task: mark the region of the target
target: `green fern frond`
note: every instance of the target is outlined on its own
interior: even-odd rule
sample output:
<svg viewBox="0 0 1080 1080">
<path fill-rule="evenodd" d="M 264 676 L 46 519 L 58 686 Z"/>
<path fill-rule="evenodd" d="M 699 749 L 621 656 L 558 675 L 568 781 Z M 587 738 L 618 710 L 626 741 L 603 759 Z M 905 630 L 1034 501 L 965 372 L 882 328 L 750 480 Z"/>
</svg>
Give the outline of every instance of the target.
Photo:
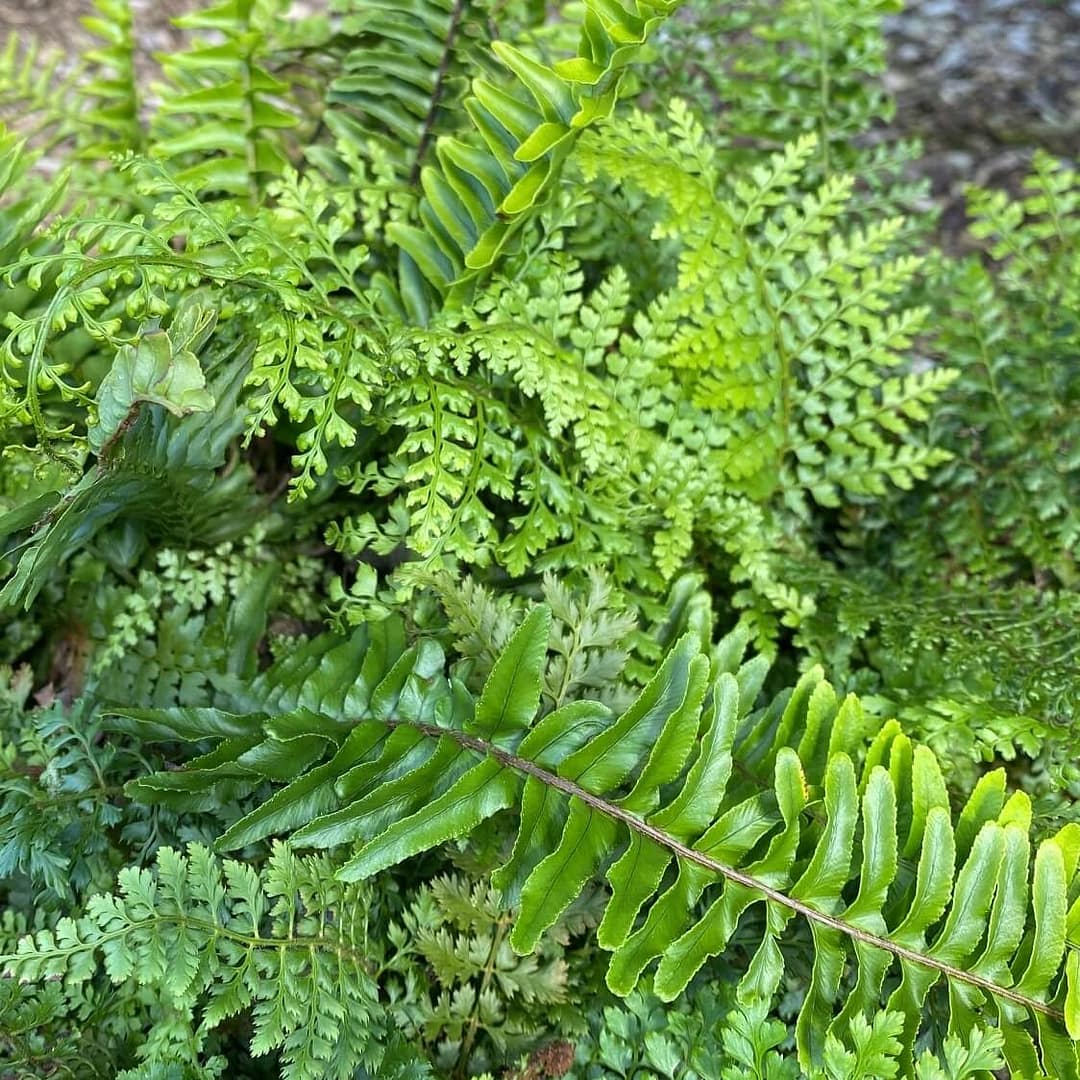
<svg viewBox="0 0 1080 1080">
<path fill-rule="evenodd" d="M 270 714 L 183 710 L 115 710 L 144 737 L 224 740 L 189 769 L 136 781 L 131 794 L 154 801 L 255 775 L 275 778 L 314 765 L 223 836 L 227 848 L 287 830 L 297 846 L 359 845 L 338 873 L 344 881 L 359 880 L 450 839 L 467 835 L 499 810 L 520 808 L 520 827 L 512 855 L 494 878 L 518 909 L 510 944 L 527 954 L 590 880 L 604 873 L 613 892 L 596 937 L 612 953 L 607 983 L 620 994 L 630 992 L 654 962 L 653 986 L 663 999 L 677 996 L 705 961 L 729 948 L 737 926 L 756 942 L 738 989 L 743 1001 L 772 1000 L 786 967 L 780 944 L 794 921 L 810 929 L 815 963 L 797 1028 L 800 1062 L 805 1069 L 821 1067 L 828 1033 L 844 1041 L 852 1022 L 884 1005 L 902 1015 L 903 1068 L 907 1072 L 930 992 L 943 986 L 953 1031 L 966 1034 L 978 1019 L 997 1018 L 1010 1066 L 1021 1075 L 1077 1076 L 1074 946 L 1069 904 L 1080 854 L 1080 827 L 1070 826 L 1033 848 L 1028 838 L 1031 808 L 1022 793 L 1006 799 L 1003 772 L 989 774 L 954 820 L 938 761 L 891 722 L 874 733 L 854 696 L 842 702 L 816 669 L 762 710 L 753 711 L 760 663 L 721 674 L 691 636 L 680 638 L 638 698 L 619 717 L 597 702 L 575 701 L 537 720 L 550 611 L 537 607 L 514 634 L 475 701 L 439 673 L 440 658 L 424 646 L 392 664 L 383 646 L 368 654 L 360 681 L 333 686 L 331 675 L 363 641 L 301 653 L 289 668 L 290 692 L 274 688 L 286 670 L 263 682 L 259 697 L 281 702 Z"/>
<path fill-rule="evenodd" d="M 918 440 L 916 431 L 957 373 L 945 367 L 905 372 L 906 353 L 928 314 L 924 309 L 893 309 L 919 270 L 917 258 L 888 258 L 903 224 L 891 218 L 844 235 L 836 228 L 851 201 L 853 178 L 831 176 L 816 191 L 800 196 L 796 188 L 817 146 L 809 135 L 744 174 L 722 182 L 718 162 L 701 126 L 683 102 L 674 102 L 667 131 L 643 113 L 610 123 L 582 147 L 586 174 L 601 172 L 637 185 L 662 202 L 653 234 L 677 238 L 681 246 L 676 287 L 660 295 L 620 343 L 620 395 L 627 404 L 648 394 L 684 414 L 667 422 L 675 438 L 709 448 L 707 458 L 728 487 L 760 500 L 776 495 L 796 509 L 803 492 L 825 507 L 882 495 L 890 484 L 906 489 L 948 458 L 945 453 Z M 701 416 L 691 414 L 664 382 L 674 377 Z"/>
<path fill-rule="evenodd" d="M 362 155 L 368 154 L 365 144 L 370 138 L 382 143 L 403 180 L 415 185 L 436 138 L 459 125 L 455 118 L 468 85 L 468 73 L 475 70 L 482 59 L 481 44 L 487 45 L 484 5 L 465 0 L 420 0 L 410 5 L 386 2 L 359 5 L 350 0 L 337 0 L 334 6 L 342 14 L 339 31 L 350 43 L 341 61 L 341 72 L 328 84 L 323 121 L 339 140 L 355 145 Z"/>
<path fill-rule="evenodd" d="M 9 548 L 19 558 L 13 574 L 0 591 L 0 605 L 28 608 L 46 579 L 101 530 L 119 519 L 138 523 L 151 533 L 179 538 L 202 537 L 203 543 L 225 538 L 238 527 L 233 514 L 245 500 L 246 470 L 240 469 L 223 482 L 216 477 L 229 445 L 242 430 L 243 414 L 237 407 L 250 354 L 241 342 L 218 354 L 211 372 L 210 391 L 196 355 L 213 325 L 212 312 L 199 304 L 197 295 L 173 316 L 168 332 L 151 328 L 132 345 L 122 347 L 97 396 L 95 419 L 89 430 L 89 439 L 97 464 L 66 492 L 46 495 L 0 518 L 0 538 L 11 541 L 33 525 L 34 534 Z"/>
<path fill-rule="evenodd" d="M 971 192 L 972 232 L 1000 265 L 994 275 L 974 259 L 950 269 L 942 280 L 942 294 L 950 297 L 949 307 L 940 309 L 938 351 L 960 374 L 935 421 L 940 441 L 956 455 L 953 463 L 941 471 L 918 505 L 934 526 L 901 542 L 897 559 L 916 568 L 946 553 L 962 570 L 1000 581 L 1017 574 L 1036 582 L 1047 576 L 1070 589 L 1079 579 L 1074 552 L 1080 540 L 1080 426 L 1077 405 L 1080 400 L 1080 291 L 1076 269 L 1080 255 L 1080 180 L 1074 170 L 1039 154 L 1022 198 L 1014 199 L 1001 192 Z M 897 507 L 903 519 L 910 519 L 912 504 Z M 941 545 L 929 545 L 929 537 L 941 537 Z"/>
<path fill-rule="evenodd" d="M 477 78 L 465 103 L 480 141 L 443 137 L 434 148 L 439 165 L 420 172 L 424 196 L 419 209 L 420 226 L 393 223 L 387 233 L 411 258 L 423 276 L 441 293 L 461 293 L 467 282 L 491 267 L 534 208 L 545 200 L 580 133 L 612 112 L 626 66 L 634 62 L 652 36 L 679 5 L 682 0 L 631 0 L 630 4 L 586 1 L 578 54 L 551 67 L 506 42 L 494 42 L 493 49 L 516 81 L 509 87 L 484 78 Z"/>
<path fill-rule="evenodd" d="M 512 918 L 490 885 L 447 874 L 420 889 L 399 918 L 388 927 L 386 956 L 379 965 L 380 981 L 391 1003 L 389 1011 L 401 1026 L 424 1045 L 442 1071 L 473 1076 L 517 1056 L 534 1045 L 555 1020 L 562 1027 L 573 1029 L 573 994 L 563 948 L 550 937 L 537 955 L 522 957 L 512 951 L 507 940 Z"/>
<path fill-rule="evenodd" d="M 84 110 L 81 122 L 91 125 L 92 135 L 80 150 L 81 156 L 101 160 L 113 153 L 129 152 L 144 153 L 147 137 L 143 122 L 144 96 L 136 69 L 135 59 L 138 48 L 130 0 L 94 0 L 95 14 L 83 18 L 83 25 L 102 42 L 84 54 L 83 59 L 91 74 L 78 88 Z"/>
<path fill-rule="evenodd" d="M 28 983 L 62 978 L 67 986 L 86 982 L 102 967 L 113 983 L 153 987 L 182 1015 L 200 1011 L 198 1042 L 231 1018 L 249 1010 L 254 1024 L 249 1048 L 255 1057 L 280 1052 L 284 1077 L 294 1080 L 352 1079 L 360 1066 L 377 1071 L 384 1052 L 379 1042 L 393 1043 L 366 963 L 365 940 L 366 899 L 361 888 L 336 884 L 324 861 L 298 858 L 282 846 L 276 847 L 261 875 L 240 861 L 219 861 L 204 847 L 192 844 L 185 854 L 161 847 L 153 870 L 126 869 L 120 872 L 118 893 L 91 897 L 84 914 L 22 939 L 16 951 L 2 958 L 5 975 Z"/>
<path fill-rule="evenodd" d="M 219 35 L 221 40 L 200 39 L 188 50 L 161 57 L 162 66 L 176 89 L 165 97 L 156 115 L 151 152 L 178 167 L 177 182 L 198 192 L 221 193 L 255 199 L 267 180 L 281 173 L 288 162 L 281 135 L 299 122 L 294 108 L 287 103 L 288 84 L 265 67 L 269 33 L 282 12 L 281 0 L 228 0 L 175 19 L 177 27 Z"/>
<path fill-rule="evenodd" d="M 9 32 L 0 59 L 0 105 L 5 123 L 17 125 L 21 135 L 45 151 L 62 143 L 72 135 L 77 121 L 70 104 L 82 72 L 78 64 L 72 65 L 62 50 L 48 47 L 37 40 Z"/>
</svg>

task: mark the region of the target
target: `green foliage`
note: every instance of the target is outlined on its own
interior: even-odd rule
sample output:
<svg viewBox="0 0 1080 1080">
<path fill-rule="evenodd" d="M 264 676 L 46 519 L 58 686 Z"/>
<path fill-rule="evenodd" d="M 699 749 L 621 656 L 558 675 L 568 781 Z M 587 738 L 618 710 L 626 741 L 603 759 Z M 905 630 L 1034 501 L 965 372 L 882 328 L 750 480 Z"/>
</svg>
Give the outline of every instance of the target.
<svg viewBox="0 0 1080 1080">
<path fill-rule="evenodd" d="M 394 163 L 395 171 L 415 185 L 438 136 L 453 131 L 474 64 L 483 62 L 488 29 L 484 3 L 424 0 L 412 5 L 381 4 L 359 5 L 350 0 L 334 0 L 333 9 L 342 13 L 340 32 L 349 42 L 340 59 L 340 72 L 328 83 L 322 120 L 345 145 L 354 145 L 363 154 L 367 140 L 377 140 L 381 149 Z M 345 164 L 331 155 L 328 162 L 341 169 Z M 327 160 L 325 148 L 315 147 L 322 159 Z"/>
<path fill-rule="evenodd" d="M 440 140 L 435 147 L 440 166 L 420 175 L 424 196 L 418 213 L 424 229 L 396 224 L 390 232 L 434 288 L 444 292 L 492 266 L 533 210 L 552 191 L 566 157 L 583 131 L 610 115 L 617 100 L 625 68 L 639 56 L 651 37 L 683 0 L 631 0 L 630 5 L 587 0 L 577 54 L 551 67 L 508 43 L 497 40 L 491 47 L 515 79 L 510 90 L 484 78 L 476 79 L 465 105 L 480 140 Z"/>
<path fill-rule="evenodd" d="M 54 282 L 47 305 L 9 316 L 8 377 L 14 416 L 47 444 L 68 435 L 41 410 L 42 393 L 84 406 L 111 395 L 115 370 L 165 341 L 142 336 L 198 282 L 220 314 L 204 369 L 228 338 L 256 342 L 242 396 L 248 440 L 276 425 L 293 447 L 293 496 L 319 498 L 341 484 L 359 508 L 331 523 L 327 536 L 339 552 L 393 555 L 404 545 L 430 568 L 454 559 L 523 576 L 531 567 L 576 572 L 610 560 L 617 584 L 648 606 L 704 541 L 722 549 L 763 642 L 776 635 L 776 619 L 796 620 L 804 600 L 771 575 L 767 557 L 791 528 L 806 530 L 808 493 L 822 506 L 880 497 L 890 485 L 909 486 L 943 458 L 918 432 L 951 372 L 906 372 L 904 352 L 921 323 L 920 309 L 891 308 L 917 268 L 912 257 L 887 258 L 900 226 L 894 219 L 832 239 L 850 196 L 850 180 L 832 177 L 813 195 L 798 194 L 814 148 L 808 140 L 722 181 L 704 130 L 683 105 L 674 106 L 666 129 L 643 115 L 608 122 L 624 70 L 661 19 L 588 9 L 579 58 L 548 69 L 503 42 L 495 44 L 518 89 L 478 77 L 467 110 L 488 143 L 485 150 L 449 134 L 434 143 L 446 178 L 427 165 L 420 170 L 418 220 L 427 230 L 422 244 L 445 247 L 446 217 L 472 178 L 503 167 L 530 197 L 489 227 L 500 237 L 481 262 L 442 275 L 463 285 L 442 304 L 407 274 L 410 259 L 429 266 L 397 168 L 374 132 L 339 131 L 329 171 L 283 165 L 284 143 L 261 149 L 285 129 L 225 103 L 245 77 L 260 91 L 276 54 L 265 5 L 227 5 L 183 22 L 223 33 L 223 43 L 174 57 L 175 77 L 200 88 L 167 99 L 151 129 L 150 154 L 171 164 L 133 164 L 126 183 L 141 212 L 129 221 L 74 217 L 59 228 L 65 244 L 11 270 L 17 280 Z M 562 250 L 579 213 L 574 201 L 551 197 L 564 160 L 586 127 L 597 132 L 579 159 L 599 185 L 636 183 L 667 205 L 651 214 L 658 243 L 654 256 L 679 260 L 674 286 L 647 302 L 617 264 L 590 286 L 587 263 Z M 352 66 L 383 63 L 389 26 L 344 18 Z M 537 101 L 534 130 L 554 139 L 511 170 L 494 127 L 530 138 L 522 93 Z M 461 43 L 454 10 L 450 24 L 417 16 L 396 27 L 398 45 L 426 28 Z M 72 365 L 55 352 L 70 324 L 91 353 Z M 576 103 L 573 118 L 545 119 L 543 93 Z M 412 569 L 398 573 L 390 604 L 415 587 Z M 184 113 L 197 116 L 184 135 L 158 137 Z M 470 51 L 417 49 L 456 65 Z M 199 392 L 198 373 L 187 359 L 184 378 Z M 216 113 L 247 125 L 236 133 Z M 247 193 L 250 203 L 212 196 Z M 199 121 L 201 101 L 216 117 Z"/>
<path fill-rule="evenodd" d="M 914 441 L 912 427 L 928 417 L 928 407 L 955 376 L 948 368 L 886 378 L 926 319 L 924 309 L 890 310 L 893 300 L 908 286 L 919 263 L 911 257 L 885 259 L 902 222 L 892 218 L 843 238 L 835 230 L 851 192 L 851 177 L 828 179 L 816 192 L 794 199 L 792 189 L 814 151 L 816 139 L 804 137 L 722 191 L 718 165 L 701 128 L 684 104 L 676 102 L 670 112 L 670 133 L 660 131 L 652 118 L 638 112 L 623 125 L 613 125 L 586 158 L 586 166 L 639 185 L 666 204 L 653 229 L 682 242 L 676 287 L 656 299 L 635 327 L 642 343 L 621 349 L 627 376 L 621 393 L 645 395 L 672 368 L 705 416 L 681 416 L 669 405 L 676 434 L 695 448 L 714 450 L 721 474 L 733 489 L 769 493 L 781 486 L 790 501 L 804 490 L 824 506 L 838 506 L 840 490 L 855 497 L 882 494 L 887 482 L 907 489 L 945 456 Z"/>
<path fill-rule="evenodd" d="M 635 991 L 622 1006 L 605 1008 L 589 1062 L 567 1075 L 586 1078 L 607 1076 L 657 1078 L 679 1075 L 694 1080 L 720 1076 L 721 1080 L 792 1080 L 805 1074 L 816 1080 L 844 1080 L 849 1077 L 894 1077 L 900 1074 L 900 1044 L 897 1038 L 903 1027 L 903 1017 L 897 1013 L 879 1012 L 871 1023 L 857 1016 L 851 1024 L 851 1050 L 833 1035 L 827 1037 L 822 1068 L 801 1074 L 795 1058 L 783 1051 L 792 1036 L 781 1020 L 769 1019 L 768 1007 L 759 1001 L 730 1008 L 722 990 L 710 985 L 689 997 L 685 1009 L 673 1013 L 655 998 Z M 1003 1065 L 998 1034 L 975 1029 L 966 1045 L 954 1036 L 947 1037 L 942 1062 L 927 1050 L 916 1060 L 914 1076 L 924 1080 L 976 1078 Z"/>
<path fill-rule="evenodd" d="M 0 59 L 0 115 L 40 149 L 55 152 L 60 145 L 72 149 L 75 159 L 98 160 L 111 153 L 144 149 L 145 141 L 141 120 L 141 92 L 136 78 L 134 58 L 137 49 L 129 0 L 93 0 L 93 14 L 82 18 L 82 24 L 99 42 L 80 57 L 65 56 L 64 51 L 10 32 Z"/>
<path fill-rule="evenodd" d="M 880 26 L 884 17 L 900 8 L 894 0 L 858 0 L 842 4 L 829 0 L 787 0 L 779 5 L 753 2 L 724 10 L 704 3 L 690 4 L 691 18 L 681 41 L 690 55 L 682 71 L 670 70 L 668 76 L 716 99 L 726 139 L 757 142 L 771 150 L 806 133 L 816 133 L 821 173 L 850 167 L 857 151 L 857 138 L 879 120 L 889 118 L 893 106 L 879 80 L 885 69 L 886 49 Z M 718 64 L 706 46 L 738 35 L 739 49 Z"/>
<path fill-rule="evenodd" d="M 196 39 L 191 49 L 163 57 L 163 67 L 174 88 L 155 115 L 158 128 L 152 143 L 153 154 L 178 165 L 176 181 L 196 192 L 224 193 L 256 199 L 265 179 L 279 175 L 289 160 L 282 146 L 283 133 L 296 125 L 299 119 L 288 105 L 288 85 L 264 64 L 273 23 L 283 15 L 285 5 L 279 0 L 229 0 L 179 18 L 176 24 L 186 30 L 213 32 L 215 39 Z"/>
<path fill-rule="evenodd" d="M 248 475 L 239 469 L 226 481 L 217 481 L 216 472 L 224 462 L 228 445 L 241 430 L 235 407 L 248 357 L 240 346 L 225 354 L 213 375 L 212 392 L 205 389 L 205 377 L 193 352 L 213 324 L 213 313 L 199 306 L 196 293 L 191 304 L 175 314 L 168 333 L 152 327 L 118 352 L 115 363 L 101 384 L 86 439 L 97 458 L 96 465 L 66 492 L 47 495 L 0 518 L 0 537 L 14 537 L 33 524 L 35 534 L 15 550 L 21 550 L 14 574 L 0 592 L 0 604 L 29 606 L 47 576 L 103 529 L 120 518 L 157 535 L 211 543 L 236 533 L 235 511 L 242 503 Z M 209 420 L 200 415 L 216 406 Z"/>
<path fill-rule="evenodd" d="M 1030 802 L 1020 792 L 1006 799 L 1004 771 L 987 774 L 954 822 L 940 765 L 928 749 L 911 743 L 895 723 L 870 727 L 856 697 L 841 702 L 817 669 L 763 709 L 752 710 L 762 668 L 722 642 L 710 658 L 690 634 L 679 639 L 638 697 L 618 717 L 599 702 L 575 701 L 536 720 L 551 612 L 538 606 L 511 637 L 475 701 L 441 671 L 441 657 L 429 648 L 387 650 L 395 630 L 377 623 L 368 648 L 359 633 L 335 646 L 316 643 L 257 682 L 252 701 L 277 703 L 269 714 L 200 710 L 115 710 L 146 739 L 222 740 L 181 773 L 157 774 L 128 787 L 132 795 L 178 808 L 198 806 L 208 793 L 253 777 L 282 780 L 284 765 L 308 770 L 224 833 L 219 845 L 232 850 L 275 833 L 289 832 L 294 847 L 355 845 L 336 876 L 351 883 L 474 830 L 498 812 L 520 806 L 520 823 L 510 856 L 492 878 L 516 910 L 509 945 L 526 956 L 593 878 L 604 873 L 612 890 L 596 938 L 612 954 L 606 975 L 610 989 L 626 995 L 657 960 L 652 983 L 661 999 L 675 999 L 707 959 L 727 949 L 738 926 L 750 922 L 738 995 L 744 1003 L 772 1001 L 785 972 L 781 941 L 795 919 L 811 932 L 815 960 L 796 1028 L 799 1063 L 808 1071 L 842 1059 L 849 1035 L 855 1058 L 883 1045 L 909 1069 L 927 998 L 942 983 L 950 1030 L 967 1035 L 979 1015 L 996 1015 L 1010 1067 L 1022 1075 L 1077 1076 L 1072 1005 L 1076 973 L 1066 959 L 1080 832 L 1072 825 L 1033 848 L 1029 842 Z M 885 1036 L 860 1026 L 881 1004 L 898 1014 Z M 335 685 L 334 673 L 360 669 L 363 681 Z M 858 977 L 842 979 L 849 961 Z"/>
<path fill-rule="evenodd" d="M 508 939 L 513 919 L 489 885 L 469 883 L 457 876 L 443 876 L 424 887 L 404 911 L 400 923 L 391 923 L 386 934 L 389 955 L 379 964 L 379 981 L 389 1000 L 389 1012 L 401 1029 L 425 1047 L 439 1070 L 469 1076 L 518 1056 L 552 1026 L 569 1033 L 582 1027 L 575 1014 L 580 995 L 570 983 L 562 945 L 550 935 L 537 953 L 523 958 L 512 951 Z"/>
<path fill-rule="evenodd" d="M 926 494 L 923 511 L 931 524 L 925 536 L 939 538 L 934 555 L 947 552 L 957 571 L 991 579 L 1018 575 L 1041 584 L 1077 585 L 1074 551 L 1080 538 L 1080 460 L 1077 456 L 1080 382 L 1076 359 L 1080 341 L 1080 297 L 1076 269 L 1080 255 L 1080 183 L 1075 172 L 1044 155 L 1037 156 L 1022 199 L 1010 199 L 1004 192 L 971 191 L 972 232 L 1001 267 L 995 276 L 974 260 L 957 267 L 945 284 L 957 302 L 941 319 L 937 348 L 961 373 L 954 392 L 938 420 L 942 441 L 957 455 Z M 930 552 L 912 542 L 898 553 L 905 564 L 925 561 Z"/>
<path fill-rule="evenodd" d="M 807 574 L 806 588 L 820 588 L 824 594 L 799 631 L 809 650 L 821 659 L 828 653 L 835 670 L 845 669 L 872 691 L 875 710 L 901 716 L 940 754 L 950 753 L 958 768 L 965 757 L 977 761 L 1012 760 L 1019 754 L 1041 761 L 1042 767 L 1073 780 L 1071 721 L 1078 705 L 1074 655 L 1077 594 L 1019 584 L 1009 589 L 991 589 L 980 583 L 954 587 L 946 593 L 928 592 L 924 582 L 901 583 L 882 573 L 843 577 L 818 565 Z M 855 660 L 869 663 L 880 680 L 867 679 L 868 670 L 844 658 L 855 642 Z M 889 594 L 889 606 L 883 609 L 879 597 Z"/>
<path fill-rule="evenodd" d="M 1023 198 L 972 190 L 973 237 L 983 243 L 997 270 L 973 259 L 937 270 L 943 302 L 934 312 L 933 357 L 958 372 L 931 424 L 933 439 L 953 456 L 922 488 L 875 509 L 850 508 L 843 541 L 870 566 L 860 566 L 850 554 L 844 571 L 812 561 L 793 576 L 819 599 L 799 631 L 803 645 L 878 698 L 880 708 L 900 715 L 938 750 L 976 761 L 1031 759 L 1024 782 L 1065 818 L 1072 814 L 1071 797 L 1055 798 L 1057 790 L 1074 791 L 1075 713 L 1078 705 L 1075 556 L 1080 469 L 1077 457 L 1077 326 L 1078 188 L 1074 172 L 1039 154 Z"/>
<path fill-rule="evenodd" d="M 365 899 L 356 887 L 336 885 L 317 860 L 299 859 L 283 848 L 275 849 L 262 876 L 238 861 L 218 861 L 206 848 L 194 844 L 184 855 L 170 848 L 159 849 L 153 869 L 120 871 L 118 893 L 91 897 L 82 916 L 62 919 L 54 927 L 23 939 L 15 953 L 4 957 L 7 974 L 28 982 L 61 977 L 67 987 L 93 980 L 100 968 L 114 984 L 134 983 L 155 988 L 174 1011 L 191 1025 L 197 1006 L 200 1019 L 192 1041 L 199 1057 L 214 1030 L 242 1011 L 250 1010 L 253 1022 L 250 1049 L 254 1057 L 280 1050 L 283 1076 L 296 1078 L 353 1077 L 359 1067 L 380 1069 L 388 1033 L 363 956 Z M 169 1032 L 151 1033 L 137 1075 L 151 1077 L 153 1068 L 184 1061 Z M 219 1057 L 193 1061 L 202 1076 L 221 1076 L 226 1063 Z"/>
<path fill-rule="evenodd" d="M 1080 1026 L 1080 824 L 1077 819 L 1077 373 L 1079 186 L 1071 168 L 1039 154 L 1024 195 L 972 191 L 970 257 L 934 252 L 922 184 L 907 173 L 919 147 L 893 139 L 883 84 L 885 0 L 755 0 L 732 7 L 677 0 L 586 0 L 557 13 L 532 0 L 213 1 L 175 19 L 180 42 L 151 84 L 128 0 L 97 0 L 86 25 L 98 41 L 79 59 L 12 36 L 0 58 L 0 440 L 0 956 L 0 1073 L 126 1078 L 407 1077 L 964 1078 L 1077 1076 Z"/>
</svg>

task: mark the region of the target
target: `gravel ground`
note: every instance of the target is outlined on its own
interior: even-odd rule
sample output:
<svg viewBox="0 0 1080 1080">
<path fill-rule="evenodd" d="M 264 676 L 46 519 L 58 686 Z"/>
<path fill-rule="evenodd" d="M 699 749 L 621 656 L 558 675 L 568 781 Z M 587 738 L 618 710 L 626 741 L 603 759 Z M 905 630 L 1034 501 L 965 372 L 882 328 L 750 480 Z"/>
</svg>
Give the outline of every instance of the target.
<svg viewBox="0 0 1080 1080">
<path fill-rule="evenodd" d="M 36 35 L 44 41 L 66 47 L 82 45 L 90 39 L 80 24 L 80 18 L 93 12 L 92 4 L 87 0 L 0 0 L 0 34 L 5 38 L 10 30 Z M 169 18 L 193 6 L 188 0 L 132 0 L 132 9 L 141 38 L 148 53 L 170 49 L 178 40 L 178 34 L 170 27 Z"/>
<path fill-rule="evenodd" d="M 1074 159 L 1080 152 L 1080 0 L 909 0 L 904 12 L 889 19 L 890 67 L 887 84 L 897 100 L 896 127 L 925 141 L 926 156 L 919 169 L 931 179 L 934 193 L 944 204 L 942 226 L 946 241 L 963 227 L 963 186 L 968 183 L 1015 188 L 1026 171 L 1032 151 L 1040 146 L 1058 155 Z"/>
</svg>

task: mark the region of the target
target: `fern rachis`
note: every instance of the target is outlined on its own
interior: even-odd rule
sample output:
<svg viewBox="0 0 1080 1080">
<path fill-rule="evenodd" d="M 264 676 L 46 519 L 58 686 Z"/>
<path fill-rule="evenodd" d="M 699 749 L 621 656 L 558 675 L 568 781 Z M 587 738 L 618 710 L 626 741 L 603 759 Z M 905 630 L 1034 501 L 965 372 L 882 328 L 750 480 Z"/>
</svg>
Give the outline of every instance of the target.
<svg viewBox="0 0 1080 1080">
<path fill-rule="evenodd" d="M 902 1044 L 910 1055 L 927 995 L 938 982 L 948 987 L 954 1023 L 963 1025 L 992 1005 L 1009 1033 L 1005 1050 L 1015 1069 L 1036 1060 L 1035 1029 L 1047 1069 L 1061 1076 L 1076 1075 L 1075 1053 L 1062 1028 L 1074 1029 L 1074 965 L 1066 953 L 1066 908 L 1052 898 L 1068 895 L 1080 849 L 1080 827 L 1071 826 L 1033 849 L 1027 837 L 1031 806 L 1021 793 L 1007 800 L 1001 771 L 982 781 L 955 823 L 938 764 L 929 750 L 912 744 L 892 721 L 874 734 L 854 697 L 842 702 L 816 671 L 762 711 L 740 696 L 760 684 L 760 662 L 708 675 L 713 661 L 689 635 L 677 641 L 652 679 L 619 717 L 597 702 L 576 701 L 536 719 L 550 615 L 537 607 L 507 643 L 476 700 L 438 675 L 431 650 L 400 652 L 400 637 L 389 627 L 370 640 L 379 644 L 349 695 L 370 705 L 353 715 L 328 680 L 364 655 L 364 639 L 342 643 L 313 671 L 310 660 L 262 680 L 247 709 L 259 700 L 306 703 L 315 714 L 121 709 L 121 726 L 153 738 L 230 737 L 187 774 L 150 776 L 130 786 L 136 797 L 181 806 L 206 783 L 281 775 L 279 763 L 305 746 L 305 773 L 224 834 L 230 848 L 285 830 L 297 846 L 361 845 L 337 872 L 346 881 L 364 878 L 450 839 L 466 836 L 497 812 L 520 807 L 520 830 L 510 859 L 494 877 L 518 909 L 510 943 L 527 953 L 592 877 L 605 874 L 613 891 L 598 937 L 612 954 L 607 981 L 626 994 L 655 962 L 654 987 L 663 998 L 675 997 L 709 957 L 723 950 L 750 908 L 763 904 L 763 920 L 750 920 L 760 944 L 744 975 L 741 994 L 771 999 L 784 970 L 778 944 L 793 917 L 811 929 L 817 959 L 798 1032 L 804 1068 L 819 1062 L 824 1032 L 884 1003 L 904 1014 Z M 854 983 L 841 977 L 847 962 L 860 974 Z"/>
</svg>

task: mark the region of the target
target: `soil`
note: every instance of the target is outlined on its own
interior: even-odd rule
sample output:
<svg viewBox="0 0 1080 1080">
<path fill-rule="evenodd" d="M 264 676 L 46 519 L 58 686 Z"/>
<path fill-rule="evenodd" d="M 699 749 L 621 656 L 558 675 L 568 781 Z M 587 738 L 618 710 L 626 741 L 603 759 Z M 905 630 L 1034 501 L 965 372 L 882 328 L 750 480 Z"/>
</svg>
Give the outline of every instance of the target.
<svg viewBox="0 0 1080 1080">
<path fill-rule="evenodd" d="M 908 0 L 905 10 L 887 21 L 891 63 L 886 83 L 898 102 L 894 125 L 905 134 L 919 136 L 927 151 L 919 169 L 930 178 L 934 194 L 943 205 L 942 229 L 946 240 L 963 226 L 963 188 L 967 183 L 1016 189 L 1027 170 L 1033 150 L 1039 147 L 1069 159 L 1080 153 L 1080 0 Z"/>
<path fill-rule="evenodd" d="M 90 0 L 0 0 L 0 36 L 5 38 L 10 31 L 34 35 L 48 43 L 73 50 L 91 39 L 79 21 L 94 11 Z M 192 7 L 190 0 L 132 0 L 132 7 L 139 36 L 148 54 L 168 49 L 178 41 L 178 34 L 172 29 L 169 19 Z"/>
</svg>

